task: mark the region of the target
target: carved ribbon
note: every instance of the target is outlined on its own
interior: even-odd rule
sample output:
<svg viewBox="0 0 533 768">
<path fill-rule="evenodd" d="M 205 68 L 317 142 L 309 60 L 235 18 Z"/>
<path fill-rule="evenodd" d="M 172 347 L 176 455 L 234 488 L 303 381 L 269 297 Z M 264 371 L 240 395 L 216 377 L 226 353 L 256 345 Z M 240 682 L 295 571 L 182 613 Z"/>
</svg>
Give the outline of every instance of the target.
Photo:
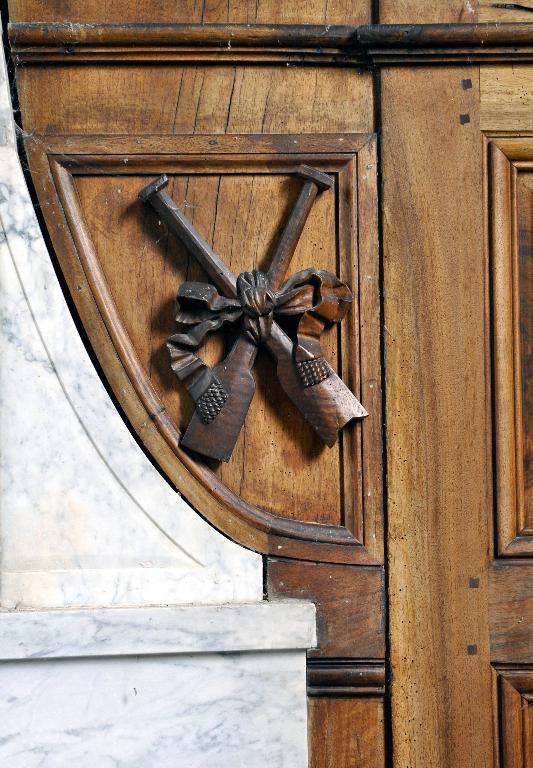
<svg viewBox="0 0 533 768">
<path fill-rule="evenodd" d="M 208 334 L 217 330 L 227 323 L 234 323 L 243 318 L 243 330 L 257 346 L 270 335 L 273 316 L 299 316 L 293 353 L 295 364 L 312 359 L 321 360 L 323 356 L 320 343 L 320 336 L 326 324 L 340 322 L 347 312 L 352 296 L 349 287 L 330 272 L 310 268 L 297 273 L 288 279 L 278 292 L 273 292 L 265 274 L 259 271 L 241 273 L 237 279 L 237 298 L 228 298 L 220 295 L 214 285 L 197 282 L 184 282 L 178 292 L 179 310 L 176 316 L 178 332 L 169 338 L 167 345 L 171 356 L 171 365 L 176 374 L 186 385 L 196 401 L 212 383 L 210 370 L 193 351 L 198 348 Z"/>
</svg>

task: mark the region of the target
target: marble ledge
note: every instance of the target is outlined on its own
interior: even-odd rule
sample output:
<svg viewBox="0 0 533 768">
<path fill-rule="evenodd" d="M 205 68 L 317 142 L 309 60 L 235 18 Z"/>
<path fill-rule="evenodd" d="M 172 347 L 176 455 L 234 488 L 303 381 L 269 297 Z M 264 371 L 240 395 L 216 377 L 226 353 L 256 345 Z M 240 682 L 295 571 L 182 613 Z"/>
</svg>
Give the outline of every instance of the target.
<svg viewBox="0 0 533 768">
<path fill-rule="evenodd" d="M 166 607 L 112 608 L 35 611 L 0 611 L 0 661 L 102 656 L 145 656 L 152 655 L 308 649 L 316 646 L 315 607 L 310 601 L 287 601 L 209 606 L 197 605 Z"/>
</svg>

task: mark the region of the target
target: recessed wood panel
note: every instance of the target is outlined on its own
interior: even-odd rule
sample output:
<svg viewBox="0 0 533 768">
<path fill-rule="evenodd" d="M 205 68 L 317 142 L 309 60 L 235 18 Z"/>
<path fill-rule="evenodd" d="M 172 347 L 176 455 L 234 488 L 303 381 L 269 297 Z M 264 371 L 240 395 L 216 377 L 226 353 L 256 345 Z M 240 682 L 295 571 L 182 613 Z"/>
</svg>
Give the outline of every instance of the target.
<svg viewBox="0 0 533 768">
<path fill-rule="evenodd" d="M 510 556 L 533 554 L 533 399 L 531 394 L 533 377 L 533 311 L 531 289 L 533 282 L 533 139 L 525 137 L 493 140 L 490 144 L 491 253 L 493 334 L 495 471 L 496 485 L 496 517 L 499 555 Z"/>
<path fill-rule="evenodd" d="M 497 560 L 490 569 L 489 587 L 491 658 L 492 662 L 518 663 L 533 663 L 533 561 L 529 559 L 519 560 Z"/>
<path fill-rule="evenodd" d="M 146 180 L 141 176 L 81 176 L 76 176 L 76 189 L 87 226 L 116 308 L 148 378 L 160 394 L 164 406 L 183 433 L 194 411 L 194 404 L 171 370 L 165 342 L 174 331 L 177 287 L 186 280 L 210 281 L 197 263 L 157 219 L 157 215 L 135 200 Z M 257 390 L 230 462 L 212 466 L 215 473 L 241 499 L 279 515 L 320 523 L 341 524 L 345 516 L 353 518 L 357 480 L 351 477 L 350 467 L 360 463 L 349 449 L 349 436 L 343 436 L 331 450 L 316 440 L 315 433 L 282 390 L 276 376 L 274 362 L 262 349 L 254 368 Z M 226 174 L 173 175 L 168 192 L 236 275 L 245 270 L 266 268 L 267 260 L 302 183 L 283 174 L 233 172 Z M 291 273 L 313 266 L 338 273 L 336 233 L 336 195 L 332 192 L 318 197 L 290 266 Z M 222 341 L 227 332 L 209 340 L 200 353 L 211 366 L 220 361 L 230 350 Z M 324 338 L 323 351 L 334 366 L 339 367 L 337 350 L 342 342 L 339 329 L 331 328 Z M 342 272 L 346 271 L 351 256 L 344 252 Z M 343 449 L 353 456 L 344 464 Z M 352 367 L 346 359 L 346 371 Z"/>
<path fill-rule="evenodd" d="M 533 668 L 523 668 L 519 669 L 499 669 L 499 690 L 501 719 L 500 728 L 501 768 L 533 768 Z"/>
<path fill-rule="evenodd" d="M 80 287 L 79 266 L 121 362 L 146 409 L 146 417 L 135 427 L 144 440 L 150 420 L 179 461 L 186 460 L 203 485 L 241 518 L 269 533 L 272 550 L 280 555 L 348 562 L 378 563 L 382 545 L 379 355 L 379 317 L 374 141 L 372 137 L 344 134 L 325 136 L 205 136 L 136 138 L 66 139 L 29 142 L 28 149 L 40 178 L 51 177 L 48 195 L 57 194 L 77 251 L 73 251 L 61 228 L 62 260 L 75 300 L 84 303 L 86 294 Z M 136 197 L 148 180 L 163 172 L 170 174 L 172 196 L 235 273 L 265 264 L 301 184 L 291 175 L 302 161 L 333 174 L 335 189 L 318 197 L 292 262 L 290 273 L 312 265 L 336 273 L 351 286 L 354 299 L 347 319 L 324 335 L 324 351 L 349 386 L 372 411 L 372 416 L 345 429 L 333 449 L 324 448 L 281 389 L 271 359 L 262 354 L 255 370 L 257 390 L 242 434 L 229 464 L 217 465 L 180 451 L 179 436 L 192 412 L 191 402 L 171 373 L 164 342 L 174 332 L 175 294 L 184 279 L 204 279 L 200 270 L 152 212 L 141 205 Z M 210 364 L 221 359 L 226 352 L 221 336 L 211 339 L 202 352 Z M 116 357 L 101 360 L 112 382 Z M 114 387 L 120 401 L 124 401 L 123 386 Z M 50 221 L 57 222 L 58 210 L 49 210 Z M 105 354 L 101 342 L 95 345 L 99 357 Z M 163 455 L 162 446 L 153 455 L 159 461 Z"/>
</svg>

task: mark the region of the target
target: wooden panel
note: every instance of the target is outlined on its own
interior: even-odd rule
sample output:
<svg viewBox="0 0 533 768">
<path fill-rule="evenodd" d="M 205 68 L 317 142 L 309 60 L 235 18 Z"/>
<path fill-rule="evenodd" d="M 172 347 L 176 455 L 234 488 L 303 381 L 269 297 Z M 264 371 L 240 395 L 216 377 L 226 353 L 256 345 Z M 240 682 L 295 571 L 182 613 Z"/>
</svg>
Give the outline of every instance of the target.
<svg viewBox="0 0 533 768">
<path fill-rule="evenodd" d="M 480 68 L 480 128 L 485 131 L 502 130 L 511 130 L 516 131 L 533 129 L 533 90 L 531 86 L 533 79 L 533 68 L 529 65 L 516 65 L 511 67 L 499 66 L 501 67 L 484 66 Z"/>
<path fill-rule="evenodd" d="M 23 68 L 16 72 L 24 126 L 28 131 L 66 134 L 269 133 L 370 132 L 373 124 L 372 81 L 369 73 L 362 75 L 352 70 L 278 67 L 181 67 L 160 64 L 147 66 L 80 66 Z"/>
<path fill-rule="evenodd" d="M 437 0 L 433 3 L 426 0 L 379 0 L 379 23 L 384 24 L 396 24 L 400 23 L 411 24 L 450 23 L 460 23 L 477 21 L 477 10 L 478 0 Z"/>
<path fill-rule="evenodd" d="M 380 562 L 382 548 L 380 396 L 379 391 L 379 306 L 377 286 L 375 185 L 370 172 L 375 166 L 373 137 L 346 135 L 339 136 L 197 136 L 147 139 L 75 138 L 27 144 L 42 197 L 48 201 L 46 213 L 53 226 L 63 211 L 77 250 L 61 226 L 58 252 L 75 300 L 88 314 L 85 323 L 91 328 L 95 311 L 104 319 L 115 349 L 146 410 L 144 418 L 133 424 L 144 441 L 149 420 L 158 427 L 162 443 L 151 450 L 155 459 L 162 462 L 165 448 L 171 446 L 177 456 L 174 465 L 163 467 L 173 480 L 181 462 L 192 468 L 202 486 L 227 507 L 220 517 L 214 504 L 200 509 L 226 531 L 229 511 L 250 526 L 248 544 L 258 547 L 255 529 L 270 533 L 270 551 L 308 559 L 371 563 Z M 173 193 L 205 235 L 212 240 L 236 273 L 262 262 L 298 188 L 297 183 L 287 177 L 303 160 L 335 174 L 337 192 L 319 198 L 292 268 L 308 265 L 309 254 L 351 283 L 356 300 L 340 337 L 336 330 L 324 341 L 334 364 L 337 357 L 348 382 L 374 408 L 367 425 L 353 424 L 333 450 L 319 448 L 313 435 L 278 386 L 272 365 L 266 358 L 257 369 L 258 388 L 248 421 L 231 462 L 222 468 L 183 454 L 179 445 L 179 429 L 190 413 L 188 398 L 181 399 L 169 370 L 164 341 L 173 330 L 173 297 L 181 279 L 202 277 L 183 250 L 159 228 L 157 217 L 142 210 L 136 195 L 150 177 L 165 171 L 176 179 Z M 113 382 L 118 361 L 115 355 L 102 364 Z M 122 387 L 114 388 L 127 413 L 130 405 Z M 181 488 L 194 504 L 195 486 L 189 483 Z M 50 208 L 50 195 L 59 194 L 60 207 Z M 220 357 L 223 348 L 215 341 L 210 353 Z M 357 236 L 358 208 L 365 223 Z M 365 341 L 364 352 L 358 352 L 360 334 Z M 359 295 L 359 279 L 366 281 L 364 293 Z M 103 356 L 103 344 L 94 344 L 99 356 Z M 77 271 L 79 259 L 85 276 Z M 357 271 L 359 247 L 361 275 Z M 144 142 L 152 154 L 143 153 Z"/>
<path fill-rule="evenodd" d="M 179 386 L 170 367 L 165 342 L 174 329 L 176 287 L 186 280 L 204 281 L 208 279 L 183 247 L 158 225 L 156 213 L 143 210 L 140 203 L 133 204 L 144 181 L 141 175 L 121 177 L 105 175 L 76 176 L 76 189 L 87 226 L 118 313 L 148 378 L 161 396 L 163 406 L 183 433 L 192 415 L 195 406 L 184 388 Z M 278 515 L 320 523 L 341 524 L 345 520 L 353 525 L 354 512 L 362 506 L 354 496 L 360 462 L 356 445 L 350 447 L 350 429 L 331 450 L 317 441 L 314 432 L 284 393 L 276 377 L 274 361 L 262 350 L 254 368 L 257 390 L 230 462 L 212 466 L 225 485 L 246 502 Z M 202 158 L 199 175 L 175 175 L 168 192 L 235 274 L 249 269 L 262 269 L 302 184 L 281 174 L 259 175 L 247 172 L 250 157 L 244 159 L 239 170 L 235 159 L 225 174 L 206 174 L 208 162 Z M 339 269 L 336 238 L 336 194 L 319 195 L 291 263 L 291 274 L 312 265 L 336 273 Z M 342 341 L 337 327 L 324 334 L 324 352 L 333 365 L 348 372 L 356 361 L 346 358 L 342 365 L 336 353 L 342 346 L 357 350 L 358 340 Z M 202 348 L 202 355 L 211 366 L 227 354 L 220 333 Z M 353 260 L 350 251 L 340 254 L 340 270 L 356 290 L 357 275 L 346 272 Z M 348 182 L 350 198 L 354 196 L 352 185 Z"/>
<path fill-rule="evenodd" d="M 498 561 L 490 568 L 490 622 L 491 658 L 493 662 L 533 663 L 533 562 L 526 560 Z"/>
<path fill-rule="evenodd" d="M 318 650 L 310 652 L 310 656 L 324 656 L 379 659 L 385 656 L 384 602 L 385 598 L 383 572 L 382 568 L 367 568 L 334 566 L 269 559 L 267 566 L 268 598 L 280 598 L 287 597 L 313 600 L 317 606 Z"/>
<path fill-rule="evenodd" d="M 533 536 L 533 155 L 529 173 L 519 173 L 517 183 L 517 222 L 519 314 L 520 342 L 520 392 L 522 421 L 521 425 L 523 459 L 524 513 L 523 527 Z"/>
<path fill-rule="evenodd" d="M 495 0 L 477 0 L 478 4 L 478 20 L 481 22 L 502 22 L 506 23 L 515 22 L 531 22 L 533 19 L 533 2 L 530 0 L 517 0 L 517 2 L 495 2 Z"/>
<path fill-rule="evenodd" d="M 310 742 L 310 768 L 353 768 L 359 766 L 366 768 L 385 768 L 384 731 L 384 709 L 382 697 L 363 699 L 310 698 L 308 707 Z"/>
<path fill-rule="evenodd" d="M 276 0 L 230 0 L 222 2 L 215 0 L 161 0 L 155 2 L 151 0 L 113 0 L 112 4 L 104 0 L 86 0 L 82 3 L 77 0 L 9 0 L 10 19 L 20 21 L 51 21 L 92 22 L 96 21 L 139 22 L 152 21 L 156 22 L 239 23 L 300 23 L 333 24 L 363 23 L 370 20 L 371 0 L 295 0 L 289 3 L 281 3 Z"/>
<path fill-rule="evenodd" d="M 474 68 L 409 70 L 400 68 L 382 72 L 384 199 L 384 259 L 386 410 L 388 455 L 389 602 L 392 691 L 393 764 L 398 768 L 454 768 L 493 765 L 492 727 L 487 604 L 487 574 L 491 501 L 488 380 L 487 269 L 483 251 L 482 156 L 479 129 L 477 76 Z M 463 89 L 467 79 L 473 88 Z"/>
<path fill-rule="evenodd" d="M 501 714 L 500 726 L 501 768 L 533 768 L 533 669 L 523 668 L 519 669 L 499 669 L 499 691 Z"/>
<path fill-rule="evenodd" d="M 524 137 L 494 140 L 490 143 L 491 263 L 493 294 L 494 414 L 496 501 L 498 552 L 500 556 L 533 555 L 533 405 L 531 393 L 532 367 L 533 312 L 531 304 L 532 267 L 533 191 L 533 139 Z"/>
</svg>

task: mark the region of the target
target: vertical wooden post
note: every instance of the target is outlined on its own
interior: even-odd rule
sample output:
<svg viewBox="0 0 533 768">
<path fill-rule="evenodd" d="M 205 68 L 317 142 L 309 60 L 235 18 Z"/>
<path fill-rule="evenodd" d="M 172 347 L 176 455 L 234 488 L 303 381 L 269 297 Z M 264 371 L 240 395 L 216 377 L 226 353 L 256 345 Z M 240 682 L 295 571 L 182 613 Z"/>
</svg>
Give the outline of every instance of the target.
<svg viewBox="0 0 533 768">
<path fill-rule="evenodd" d="M 388 447 L 388 550 L 394 768 L 490 768 L 493 764 L 493 744 L 487 606 L 487 574 L 491 514 L 487 293 L 483 214 L 482 143 L 478 117 L 478 68 L 432 68 L 394 68 L 382 72 L 384 215 L 384 297 L 387 443 Z"/>
</svg>

